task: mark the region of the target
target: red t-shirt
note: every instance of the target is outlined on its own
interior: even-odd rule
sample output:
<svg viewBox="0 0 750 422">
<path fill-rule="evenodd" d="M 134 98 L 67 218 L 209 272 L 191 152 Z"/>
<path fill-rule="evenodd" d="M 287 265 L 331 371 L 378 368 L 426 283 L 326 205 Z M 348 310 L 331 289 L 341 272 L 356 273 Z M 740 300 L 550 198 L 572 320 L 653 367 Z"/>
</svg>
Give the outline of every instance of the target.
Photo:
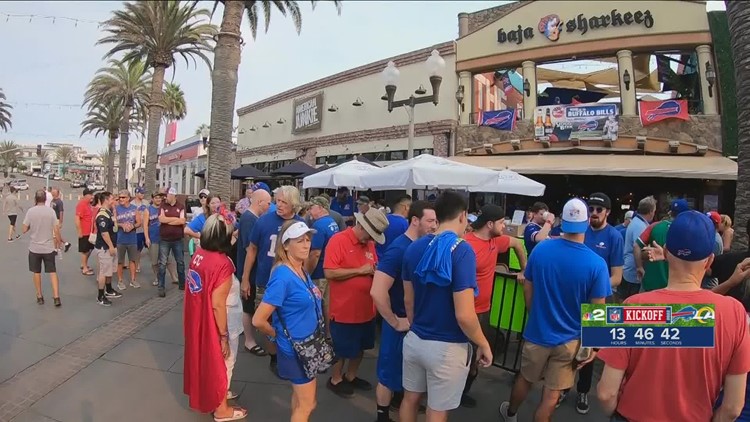
<svg viewBox="0 0 750 422">
<path fill-rule="evenodd" d="M 375 316 L 375 307 L 370 292 L 373 279 L 373 275 L 352 277 L 346 280 L 329 280 L 330 303 L 329 308 L 331 320 L 343 323 L 361 323 L 371 321 Z M 363 245 L 354 235 L 353 228 L 349 228 L 336 234 L 330 239 L 325 251 L 323 269 L 352 269 L 359 268 L 366 264 L 377 265 L 377 258 L 374 243 L 372 239 Z"/>
<path fill-rule="evenodd" d="M 674 348 L 642 349 L 614 348 L 601 350 L 597 356 L 611 367 L 625 371 L 624 382 L 621 388 L 617 411 L 630 422 L 650 421 L 710 421 L 713 413 L 713 406 L 719 395 L 725 376 L 743 374 L 750 371 L 750 344 L 747 317 L 743 306 L 733 298 L 716 294 L 708 290 L 681 292 L 662 289 L 631 296 L 625 303 L 646 303 L 651 304 L 670 303 L 715 304 L 715 348 Z"/>
<path fill-rule="evenodd" d="M 91 205 L 89 200 L 81 199 L 76 206 L 75 213 L 80 219 L 81 233 L 82 236 L 90 236 L 93 222 L 93 209 Z"/>
<path fill-rule="evenodd" d="M 497 265 L 498 254 L 508 252 L 510 241 L 510 236 L 504 235 L 487 240 L 479 238 L 473 233 L 469 233 L 464 236 L 464 240 L 471 246 L 475 253 L 477 262 L 477 285 L 479 290 L 478 294 L 475 298 L 475 309 L 478 314 L 488 312 L 491 306 L 491 298 L 495 275 L 495 269 Z"/>
<path fill-rule="evenodd" d="M 159 228 L 160 232 L 160 240 L 171 241 L 181 240 L 184 236 L 184 225 L 175 225 L 161 224 Z M 160 208 L 160 212 L 164 212 L 165 217 L 180 217 L 181 213 L 185 211 L 184 206 L 178 202 L 175 202 L 175 205 L 171 205 L 165 201 Z"/>
</svg>

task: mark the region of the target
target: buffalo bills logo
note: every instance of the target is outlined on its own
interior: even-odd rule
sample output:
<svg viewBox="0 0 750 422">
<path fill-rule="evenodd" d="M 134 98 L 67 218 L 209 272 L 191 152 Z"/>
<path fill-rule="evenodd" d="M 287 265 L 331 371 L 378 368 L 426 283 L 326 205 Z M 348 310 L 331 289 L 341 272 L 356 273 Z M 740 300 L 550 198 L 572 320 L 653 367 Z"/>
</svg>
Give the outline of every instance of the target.
<svg viewBox="0 0 750 422">
<path fill-rule="evenodd" d="M 653 121 L 657 119 L 672 117 L 679 115 L 682 112 L 680 102 L 669 100 L 665 101 L 656 108 L 652 110 L 646 111 L 646 121 Z"/>
<path fill-rule="evenodd" d="M 506 110 L 501 112 L 495 116 L 483 120 L 483 125 L 490 126 L 503 125 L 509 121 L 513 116 L 512 112 Z"/>
<path fill-rule="evenodd" d="M 189 290 L 191 294 L 197 294 L 201 292 L 203 288 L 201 276 L 196 271 L 192 269 L 188 271 L 186 279 Z"/>
<path fill-rule="evenodd" d="M 580 124 L 578 127 L 578 131 L 594 131 L 598 129 L 598 122 L 596 121 L 588 121 L 588 122 Z"/>
<path fill-rule="evenodd" d="M 671 322 L 674 322 L 680 319 L 684 319 L 688 321 L 692 320 L 695 316 L 697 312 L 695 308 L 691 306 L 682 308 L 678 311 L 671 314 Z"/>
</svg>

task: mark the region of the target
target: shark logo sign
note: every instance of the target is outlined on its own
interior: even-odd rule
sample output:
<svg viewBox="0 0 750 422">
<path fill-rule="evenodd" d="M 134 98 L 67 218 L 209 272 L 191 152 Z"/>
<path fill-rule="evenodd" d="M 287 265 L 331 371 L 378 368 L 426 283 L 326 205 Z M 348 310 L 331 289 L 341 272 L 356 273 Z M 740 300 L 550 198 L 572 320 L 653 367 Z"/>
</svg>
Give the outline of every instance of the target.
<svg viewBox="0 0 750 422">
<path fill-rule="evenodd" d="M 481 117 L 480 125 L 492 127 L 499 130 L 512 131 L 515 126 L 515 109 L 507 109 L 503 110 L 487 111 L 482 112 Z"/>
<path fill-rule="evenodd" d="M 675 118 L 681 119 L 686 121 L 690 119 L 687 108 L 687 100 L 665 100 L 663 101 L 643 101 L 639 102 L 639 108 L 640 120 L 643 126 L 653 124 L 666 119 Z"/>
</svg>

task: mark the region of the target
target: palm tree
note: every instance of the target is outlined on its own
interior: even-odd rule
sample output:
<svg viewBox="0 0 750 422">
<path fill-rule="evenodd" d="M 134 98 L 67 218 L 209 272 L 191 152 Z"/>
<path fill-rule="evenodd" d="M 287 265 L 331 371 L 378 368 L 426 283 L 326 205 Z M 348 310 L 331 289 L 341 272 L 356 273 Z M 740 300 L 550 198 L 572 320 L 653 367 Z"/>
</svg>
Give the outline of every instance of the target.
<svg viewBox="0 0 750 422">
<path fill-rule="evenodd" d="M 186 117 L 187 109 L 184 93 L 181 89 L 179 84 L 175 84 L 168 82 L 165 83 L 164 98 L 164 107 L 163 116 L 165 123 L 167 123 L 182 120 Z"/>
<path fill-rule="evenodd" d="M 62 175 L 64 178 L 67 171 L 67 164 L 71 162 L 75 161 L 76 156 L 75 152 L 72 147 L 66 146 L 59 146 L 55 151 L 55 159 L 62 163 Z"/>
<path fill-rule="evenodd" d="M 196 129 L 195 134 L 196 135 L 201 135 L 204 129 L 209 129 L 210 131 L 210 126 L 204 123 L 203 123 Z"/>
<path fill-rule="evenodd" d="M 113 191 L 114 185 L 114 171 L 115 143 L 118 136 L 123 114 L 124 106 L 123 102 L 118 98 L 107 103 L 96 103 L 90 107 L 86 115 L 87 119 L 81 123 L 82 127 L 81 135 L 88 133 L 93 133 L 96 137 L 100 134 L 104 134 L 108 135 L 108 145 L 107 160 L 104 164 L 106 171 L 106 187 L 109 192 Z"/>
<path fill-rule="evenodd" d="M 223 197 L 230 197 L 230 180 L 231 162 L 225 158 L 232 154 L 232 142 L 233 122 L 242 42 L 241 27 L 243 15 L 247 15 L 252 37 L 256 38 L 258 26 L 258 18 L 262 12 L 266 31 L 268 30 L 272 10 L 275 9 L 283 15 L 291 17 L 296 30 L 300 34 L 302 18 L 297 1 L 260 1 L 220 0 L 224 5 L 223 17 L 214 52 L 214 68 L 212 74 L 212 99 L 210 124 L 212 128 L 208 154 L 209 166 L 207 188 Z M 341 1 L 333 1 L 333 3 L 340 15 Z M 311 1 L 314 7 L 317 1 Z"/>
<path fill-rule="evenodd" d="M 44 163 L 50 161 L 50 157 L 48 151 L 46 150 L 41 150 L 41 152 L 37 157 L 39 161 L 41 170 L 44 170 Z"/>
<path fill-rule="evenodd" d="M 4 94 L 0 88 L 0 127 L 3 131 L 7 132 L 12 126 L 11 118 L 12 116 L 9 110 L 13 108 L 11 105 L 5 102 L 6 98 L 5 94 Z"/>
<path fill-rule="evenodd" d="M 0 144 L 0 161 L 2 161 L 3 168 L 3 172 L 6 174 L 13 168 L 17 166 L 18 162 L 18 157 L 20 146 L 13 141 L 2 141 Z"/>
<path fill-rule="evenodd" d="M 124 102 L 123 113 L 119 130 L 120 136 L 120 144 L 118 185 L 120 189 L 125 189 L 127 169 L 128 147 L 131 124 L 130 119 L 134 110 L 141 120 L 145 120 L 146 112 L 146 106 L 150 90 L 151 73 L 147 71 L 145 63 L 139 60 L 134 60 L 127 62 L 120 60 L 110 60 L 107 67 L 99 69 L 95 77 L 89 84 L 84 97 L 84 104 L 102 103 L 112 98 L 121 98 Z"/>
<path fill-rule="evenodd" d="M 105 175 L 108 174 L 109 168 L 109 160 L 110 156 L 109 151 L 108 149 L 104 149 L 99 151 L 98 156 L 102 164 L 103 169 Z M 113 163 L 114 161 L 114 157 L 112 161 Z"/>
<path fill-rule="evenodd" d="M 196 58 L 202 59 L 211 69 L 211 62 L 205 53 L 213 49 L 213 38 L 217 32 L 216 26 L 206 22 L 210 17 L 210 12 L 204 9 L 198 9 L 195 2 L 185 3 L 176 0 L 142 1 L 124 4 L 124 10 L 115 11 L 114 16 L 104 23 L 104 29 L 109 35 L 99 40 L 97 44 L 114 44 L 106 56 L 111 57 L 121 52 L 125 53 L 123 60 L 128 61 L 138 59 L 146 62 L 153 70 L 149 107 L 146 163 L 145 174 L 147 191 L 155 192 L 160 126 L 164 109 L 163 90 L 166 69 L 174 64 L 176 56 L 182 57 L 188 65 L 191 59 L 196 64 Z"/>
<path fill-rule="evenodd" d="M 750 103 L 746 100 L 750 99 L 750 74 L 747 70 L 747 65 L 750 61 L 750 46 L 747 41 L 750 36 L 750 4 L 742 1 L 725 1 L 735 72 L 735 86 L 737 98 L 738 130 L 738 173 L 736 189 L 735 212 L 734 220 L 739 223 L 736 226 L 738 235 L 734 236 L 733 250 L 748 245 L 748 237 L 740 234 L 746 229 L 746 223 L 750 217 Z"/>
</svg>

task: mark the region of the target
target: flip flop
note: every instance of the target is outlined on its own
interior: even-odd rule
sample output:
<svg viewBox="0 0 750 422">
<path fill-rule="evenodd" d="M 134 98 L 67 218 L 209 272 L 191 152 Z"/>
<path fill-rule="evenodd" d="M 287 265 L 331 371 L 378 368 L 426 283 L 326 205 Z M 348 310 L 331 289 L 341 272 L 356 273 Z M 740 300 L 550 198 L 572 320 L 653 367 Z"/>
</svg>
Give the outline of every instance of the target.
<svg viewBox="0 0 750 422">
<path fill-rule="evenodd" d="M 227 395 L 227 400 L 233 400 L 237 398 L 238 396 L 238 395 L 230 390 L 228 390 Z"/>
<path fill-rule="evenodd" d="M 256 345 L 251 348 L 247 348 L 245 345 L 245 350 L 250 353 L 256 356 L 261 357 L 267 356 L 268 354 L 260 345 Z"/>
<path fill-rule="evenodd" d="M 86 272 L 82 271 L 81 270 L 82 275 L 91 276 L 95 274 L 94 271 L 89 269 L 90 270 Z"/>
<path fill-rule="evenodd" d="M 240 420 L 246 418 L 248 413 L 246 409 L 241 408 L 237 407 L 233 407 L 233 415 L 229 417 L 225 417 L 221 418 L 214 415 L 213 416 L 215 422 L 226 422 Z"/>
</svg>

